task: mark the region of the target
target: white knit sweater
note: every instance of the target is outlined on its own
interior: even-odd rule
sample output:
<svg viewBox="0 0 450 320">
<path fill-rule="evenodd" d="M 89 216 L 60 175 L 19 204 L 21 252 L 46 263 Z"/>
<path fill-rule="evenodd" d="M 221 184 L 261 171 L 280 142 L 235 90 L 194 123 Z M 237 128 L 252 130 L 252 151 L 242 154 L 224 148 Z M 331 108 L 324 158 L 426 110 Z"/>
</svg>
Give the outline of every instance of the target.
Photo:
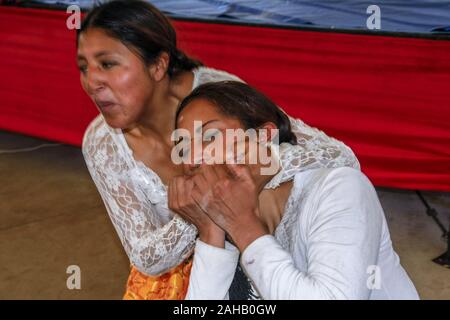
<svg viewBox="0 0 450 320">
<path fill-rule="evenodd" d="M 419 299 L 416 289 L 400 264 L 399 259 L 393 248 L 384 214 L 375 190 L 369 180 L 360 171 L 348 168 L 319 169 L 302 172 L 295 175 L 294 183 L 281 221 L 273 235 L 262 236 L 249 245 L 242 254 L 241 264 L 257 293 L 262 299 Z M 228 242 L 225 249 L 214 247 L 197 240 L 187 299 L 226 299 L 239 258 L 239 251 Z"/>
</svg>

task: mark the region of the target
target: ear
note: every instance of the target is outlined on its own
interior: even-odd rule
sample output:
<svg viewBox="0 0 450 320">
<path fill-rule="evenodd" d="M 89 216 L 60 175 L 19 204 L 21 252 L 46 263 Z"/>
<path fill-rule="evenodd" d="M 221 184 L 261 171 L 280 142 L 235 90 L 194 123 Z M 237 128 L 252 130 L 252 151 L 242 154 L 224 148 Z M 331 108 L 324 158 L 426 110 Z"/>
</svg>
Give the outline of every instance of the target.
<svg viewBox="0 0 450 320">
<path fill-rule="evenodd" d="M 272 141 L 273 138 L 277 135 L 278 131 L 278 129 L 276 125 L 272 122 L 266 122 L 258 128 L 258 137 L 260 142 L 267 142 Z"/>
<path fill-rule="evenodd" d="M 167 52 L 162 52 L 158 57 L 154 63 L 149 66 L 149 71 L 152 78 L 157 82 L 161 81 L 165 76 L 167 73 L 168 68 L 170 59 L 169 56 Z"/>
</svg>

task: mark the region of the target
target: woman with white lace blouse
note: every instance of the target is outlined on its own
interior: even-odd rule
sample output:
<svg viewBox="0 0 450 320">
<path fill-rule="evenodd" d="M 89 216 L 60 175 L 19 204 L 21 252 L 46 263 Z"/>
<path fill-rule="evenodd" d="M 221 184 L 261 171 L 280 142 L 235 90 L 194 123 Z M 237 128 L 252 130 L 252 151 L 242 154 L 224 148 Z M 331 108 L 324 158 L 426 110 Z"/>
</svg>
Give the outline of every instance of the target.
<svg viewBox="0 0 450 320">
<path fill-rule="evenodd" d="M 351 168 L 319 169 L 296 172 L 293 181 L 283 182 L 273 190 L 263 190 L 277 173 L 264 171 L 271 163 L 263 161 L 264 148 L 277 163 L 277 154 L 273 144 L 277 136 L 279 143 L 292 147 L 292 134 L 288 118 L 266 97 L 246 84 L 234 80 L 200 85 L 182 102 L 177 113 L 178 128 L 187 132 L 183 150 L 186 175 L 175 178 L 169 187 L 169 207 L 198 227 L 199 235 L 196 246 L 187 299 L 248 299 L 252 298 L 275 299 L 418 299 L 417 293 L 393 249 L 383 211 L 373 187 L 368 179 L 359 171 Z M 229 134 L 229 130 L 257 130 L 255 138 L 238 138 Z M 227 160 L 236 158 L 237 145 L 245 145 L 242 164 L 230 164 Z M 195 122 L 203 124 L 197 139 Z M 196 145 L 196 139 L 204 142 L 201 152 Z M 237 267 L 240 254 L 243 272 Z M 226 235 L 234 244 L 226 242 Z"/>
<path fill-rule="evenodd" d="M 137 288 L 145 282 L 142 278 L 170 273 L 184 263 L 192 255 L 197 235 L 196 227 L 169 210 L 167 202 L 167 185 L 176 176 L 182 174 L 182 168 L 171 161 L 172 140 L 171 135 L 175 125 L 175 113 L 181 100 L 195 88 L 204 83 L 225 80 L 241 80 L 235 76 L 225 72 L 205 67 L 199 62 L 188 57 L 176 47 L 176 32 L 166 17 L 149 3 L 129 0 L 107 2 L 88 13 L 77 33 L 77 59 L 82 87 L 95 104 L 100 113 L 87 128 L 83 141 L 82 150 L 89 171 L 106 207 L 108 213 L 132 265 L 128 288 L 133 288 L 128 298 L 161 298 L 161 290 L 155 295 L 148 290 L 143 294 L 137 294 Z M 284 181 L 291 180 L 296 172 L 318 168 L 349 167 L 359 169 L 359 163 L 351 150 L 345 145 L 297 119 L 290 119 L 298 142 L 296 147 L 282 152 L 281 157 L 283 169 L 265 188 L 272 188 Z M 186 278 L 186 269 L 179 268 L 170 288 L 180 293 L 169 298 L 183 297 L 183 290 L 177 290 L 187 285 L 178 278 Z"/>
</svg>

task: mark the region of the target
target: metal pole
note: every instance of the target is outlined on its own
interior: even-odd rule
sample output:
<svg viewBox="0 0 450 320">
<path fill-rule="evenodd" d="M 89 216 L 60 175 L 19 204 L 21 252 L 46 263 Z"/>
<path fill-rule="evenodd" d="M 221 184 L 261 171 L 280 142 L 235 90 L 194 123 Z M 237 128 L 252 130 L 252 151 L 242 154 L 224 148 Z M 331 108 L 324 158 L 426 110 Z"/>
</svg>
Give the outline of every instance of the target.
<svg viewBox="0 0 450 320">
<path fill-rule="evenodd" d="M 425 206 L 427 215 L 428 215 L 433 218 L 433 219 L 439 227 L 443 233 L 442 236 L 443 237 L 447 239 L 447 251 L 438 257 L 432 260 L 432 261 L 436 263 L 444 266 L 448 268 L 450 268 L 450 237 L 449 233 L 450 227 L 450 223 L 449 225 L 449 229 L 447 230 L 439 219 L 438 214 L 436 210 L 430 206 L 419 190 L 415 191 Z"/>
</svg>

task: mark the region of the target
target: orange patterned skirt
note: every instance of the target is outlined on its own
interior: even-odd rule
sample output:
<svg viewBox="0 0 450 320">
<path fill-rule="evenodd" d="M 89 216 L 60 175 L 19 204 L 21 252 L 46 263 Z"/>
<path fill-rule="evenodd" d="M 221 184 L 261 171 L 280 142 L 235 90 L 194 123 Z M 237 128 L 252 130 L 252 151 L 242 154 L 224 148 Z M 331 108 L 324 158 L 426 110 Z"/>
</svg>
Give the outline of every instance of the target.
<svg viewBox="0 0 450 320">
<path fill-rule="evenodd" d="M 125 294 L 123 298 L 125 300 L 183 300 L 186 295 L 189 283 L 189 278 L 192 265 L 192 256 L 178 266 L 159 276 L 149 276 L 142 273 L 132 266 L 128 279 Z"/>
</svg>

